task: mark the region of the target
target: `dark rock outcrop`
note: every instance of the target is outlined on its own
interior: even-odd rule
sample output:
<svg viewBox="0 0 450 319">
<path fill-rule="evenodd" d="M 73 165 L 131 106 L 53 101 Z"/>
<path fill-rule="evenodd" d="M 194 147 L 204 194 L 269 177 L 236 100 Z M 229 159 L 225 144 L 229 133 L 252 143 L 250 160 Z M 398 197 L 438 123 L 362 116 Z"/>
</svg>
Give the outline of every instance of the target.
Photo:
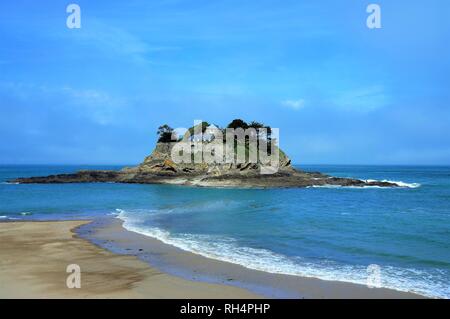
<svg viewBox="0 0 450 319">
<path fill-rule="evenodd" d="M 125 168 L 119 171 L 109 171 L 99 170 L 81 171 L 71 174 L 63 174 L 40 177 L 20 178 L 10 181 L 17 183 L 102 183 L 106 182 L 153 184 L 173 184 L 212 187 L 255 187 L 259 188 L 284 187 L 342 186 L 361 187 L 373 186 L 382 187 L 399 187 L 396 183 L 373 181 L 365 181 L 356 179 L 332 177 L 318 172 L 306 172 L 295 169 L 291 165 L 291 161 L 281 149 L 275 148 L 279 153 L 278 168 L 273 174 L 261 174 L 261 164 L 248 162 L 237 164 L 226 163 L 222 164 L 192 163 L 175 163 L 172 159 L 171 153 L 175 143 L 158 143 L 152 153 L 137 167 Z M 246 146 L 237 144 L 237 148 Z"/>
</svg>

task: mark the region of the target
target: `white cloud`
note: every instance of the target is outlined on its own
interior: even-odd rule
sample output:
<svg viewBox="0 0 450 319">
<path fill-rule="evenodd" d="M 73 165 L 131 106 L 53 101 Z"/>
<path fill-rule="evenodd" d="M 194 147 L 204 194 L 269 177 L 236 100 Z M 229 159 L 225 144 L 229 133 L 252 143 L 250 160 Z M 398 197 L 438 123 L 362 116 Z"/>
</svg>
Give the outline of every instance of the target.
<svg viewBox="0 0 450 319">
<path fill-rule="evenodd" d="M 290 108 L 294 110 L 299 110 L 303 108 L 304 108 L 305 104 L 305 100 L 303 99 L 298 99 L 296 100 L 285 100 L 281 102 L 282 105 L 286 107 Z"/>
</svg>

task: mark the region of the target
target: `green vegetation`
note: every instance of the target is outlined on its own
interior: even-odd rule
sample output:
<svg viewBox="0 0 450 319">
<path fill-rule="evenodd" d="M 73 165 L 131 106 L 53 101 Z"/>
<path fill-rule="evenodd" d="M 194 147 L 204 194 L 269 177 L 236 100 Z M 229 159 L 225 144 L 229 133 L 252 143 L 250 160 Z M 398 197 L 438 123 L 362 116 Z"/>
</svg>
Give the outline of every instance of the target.
<svg viewBox="0 0 450 319">
<path fill-rule="evenodd" d="M 228 124 L 227 128 L 231 128 L 236 129 L 238 128 L 247 129 L 249 126 L 246 122 L 240 119 L 234 119 L 233 121 Z"/>
<path fill-rule="evenodd" d="M 245 130 L 251 128 L 255 129 L 256 138 L 259 148 L 259 143 L 263 140 L 267 140 L 267 150 L 270 155 L 271 149 L 272 137 L 271 135 L 272 131 L 271 127 L 264 124 L 256 121 L 252 121 L 249 123 L 241 119 L 235 119 L 229 123 L 225 128 L 229 128 L 236 129 L 241 128 Z M 159 135 L 158 143 L 166 143 L 171 142 L 176 140 L 172 140 L 172 136 L 174 131 L 169 125 L 165 124 L 158 128 L 157 134 Z M 201 131 L 203 134 L 210 125 L 210 123 L 204 121 L 188 129 L 189 136 L 193 136 L 195 134 L 195 130 L 201 126 Z M 248 152 L 249 137 L 247 137 L 243 146 L 246 148 L 246 152 Z M 226 138 L 226 129 L 221 129 L 223 133 L 223 140 L 225 144 Z M 237 148 L 237 138 L 235 135 L 235 151 Z M 261 132 L 260 129 L 266 129 L 266 132 Z M 219 125 L 215 125 L 216 127 L 220 129 Z"/>
<path fill-rule="evenodd" d="M 192 127 L 188 129 L 190 136 L 192 136 L 196 133 L 193 132 L 195 132 L 195 128 L 201 125 L 202 131 L 203 134 L 210 125 L 208 122 L 204 121 L 203 122 Z"/>
<path fill-rule="evenodd" d="M 169 125 L 165 124 L 158 128 L 157 135 L 159 135 L 158 142 L 159 143 L 167 143 L 172 141 L 172 133 L 175 131 Z"/>
<path fill-rule="evenodd" d="M 256 130 L 256 138 L 259 148 L 259 144 L 262 138 L 267 140 L 267 150 L 268 154 L 271 154 L 271 149 L 272 135 L 271 137 L 272 130 L 270 126 L 267 126 L 262 123 L 255 121 L 248 123 L 241 119 L 235 119 L 227 125 L 227 128 L 231 128 L 235 129 L 240 128 L 244 129 L 253 128 Z M 246 138 L 245 143 L 246 150 L 248 153 L 248 145 L 250 139 Z M 263 129 L 263 128 L 267 129 L 265 133 L 259 131 L 259 129 Z M 225 131 L 224 133 L 224 141 L 225 139 Z M 235 150 L 237 146 L 235 143 Z"/>
</svg>

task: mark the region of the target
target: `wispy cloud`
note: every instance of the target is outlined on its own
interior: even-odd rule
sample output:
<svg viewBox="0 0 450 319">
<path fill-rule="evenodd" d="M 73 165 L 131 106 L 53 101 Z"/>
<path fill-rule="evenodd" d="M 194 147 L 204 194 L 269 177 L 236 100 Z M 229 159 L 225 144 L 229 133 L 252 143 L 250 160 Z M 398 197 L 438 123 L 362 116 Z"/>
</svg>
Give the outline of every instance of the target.
<svg viewBox="0 0 450 319">
<path fill-rule="evenodd" d="M 122 112 L 126 112 L 128 106 L 128 101 L 122 97 L 118 97 L 102 90 L 94 89 L 83 89 L 66 86 L 52 86 L 29 83 L 0 82 L 0 93 L 4 91 L 27 103 L 31 101 L 44 101 L 54 108 L 64 105 L 69 112 L 74 111 L 76 115 L 81 115 L 87 118 L 93 122 L 100 125 L 106 125 L 113 124 L 120 121 Z"/>
<path fill-rule="evenodd" d="M 128 104 L 126 100 L 122 98 L 114 96 L 106 92 L 92 89 L 75 89 L 71 87 L 62 87 L 59 93 L 70 97 L 71 102 L 75 107 L 83 108 L 89 117 L 98 124 L 103 125 L 113 124 L 120 121 L 120 113 L 126 110 Z"/>
<path fill-rule="evenodd" d="M 299 110 L 305 107 L 305 100 L 303 99 L 298 99 L 294 100 L 285 100 L 281 102 L 282 105 L 291 109 L 295 110 Z"/>
<path fill-rule="evenodd" d="M 100 51 L 105 55 L 121 58 L 121 59 L 126 58 L 137 63 L 151 63 L 151 54 L 153 53 L 165 51 L 175 51 L 181 48 L 177 46 L 171 46 L 156 44 L 149 44 L 137 35 L 122 28 L 116 27 L 110 24 L 97 20 L 91 20 L 89 26 L 86 26 L 77 33 L 75 38 L 82 44 L 87 45 Z"/>
<path fill-rule="evenodd" d="M 332 97 L 329 102 L 330 104 L 342 109 L 346 110 L 367 112 L 368 111 L 372 111 L 383 107 L 388 104 L 389 98 L 382 86 L 369 86 L 371 87 L 358 88 L 341 92 Z"/>
<path fill-rule="evenodd" d="M 298 137 L 297 141 L 301 148 L 305 153 L 316 154 L 325 154 L 339 150 L 339 146 L 335 137 L 324 135 L 304 134 Z"/>
</svg>

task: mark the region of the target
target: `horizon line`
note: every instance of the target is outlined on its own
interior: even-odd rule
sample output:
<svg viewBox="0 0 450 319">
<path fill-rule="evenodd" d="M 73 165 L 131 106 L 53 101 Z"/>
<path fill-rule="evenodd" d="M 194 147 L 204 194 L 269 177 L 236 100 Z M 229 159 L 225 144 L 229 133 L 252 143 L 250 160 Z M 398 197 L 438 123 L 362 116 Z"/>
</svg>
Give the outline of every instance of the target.
<svg viewBox="0 0 450 319">
<path fill-rule="evenodd" d="M 370 163 L 358 163 L 354 164 L 346 163 L 301 163 L 303 164 L 296 163 L 292 163 L 291 166 L 423 166 L 450 167 L 450 164 L 398 164 L 386 163 L 380 164 Z M 142 163 L 133 164 L 113 163 L 19 163 L 21 164 L 13 163 L 0 163 L 0 166 L 125 166 L 136 166 Z"/>
</svg>

